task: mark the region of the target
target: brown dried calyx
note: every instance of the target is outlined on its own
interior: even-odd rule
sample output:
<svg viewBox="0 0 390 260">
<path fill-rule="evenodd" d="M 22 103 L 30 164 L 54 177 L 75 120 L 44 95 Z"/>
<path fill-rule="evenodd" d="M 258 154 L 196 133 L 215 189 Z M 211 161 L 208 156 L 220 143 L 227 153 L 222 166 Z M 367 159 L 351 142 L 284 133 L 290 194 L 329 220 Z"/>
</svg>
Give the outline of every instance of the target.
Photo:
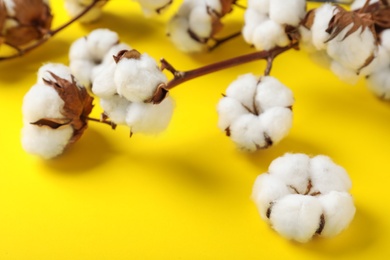
<svg viewBox="0 0 390 260">
<path fill-rule="evenodd" d="M 68 125 L 72 126 L 74 130 L 73 135 L 69 142 L 69 144 L 76 142 L 81 137 L 87 126 L 88 117 L 92 110 L 93 106 L 93 97 L 90 96 L 85 88 L 77 86 L 73 76 L 71 81 L 61 78 L 53 73 L 49 72 L 54 80 L 43 79 L 46 85 L 53 88 L 64 102 L 64 106 L 61 112 L 64 117 L 62 118 L 43 118 L 31 124 L 42 126 L 47 126 L 53 129 L 56 129 L 62 126 Z"/>
<path fill-rule="evenodd" d="M 3 38 L 3 42 L 14 47 L 19 47 L 28 44 L 35 40 L 41 39 L 46 33 L 50 31 L 53 16 L 52 16 L 50 8 L 44 0 L 13 0 L 6 8 L 5 0 L 0 0 L 0 38 Z M 8 20 L 7 25 L 5 24 Z"/>
</svg>

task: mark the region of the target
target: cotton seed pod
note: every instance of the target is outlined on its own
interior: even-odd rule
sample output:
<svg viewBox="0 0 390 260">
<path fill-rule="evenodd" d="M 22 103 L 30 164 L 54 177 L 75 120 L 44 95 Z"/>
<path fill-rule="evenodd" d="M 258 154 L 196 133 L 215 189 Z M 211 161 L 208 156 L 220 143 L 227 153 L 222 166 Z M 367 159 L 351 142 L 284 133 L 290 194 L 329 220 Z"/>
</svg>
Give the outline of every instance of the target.
<svg viewBox="0 0 390 260">
<path fill-rule="evenodd" d="M 77 84 L 74 78 L 70 73 L 70 69 L 62 64 L 46 64 L 38 71 L 39 80 L 25 95 L 22 109 L 24 126 L 22 132 L 22 143 L 23 147 L 27 152 L 38 155 L 47 159 L 55 157 L 59 155 L 70 145 L 75 142 L 80 138 L 87 127 L 87 118 L 93 107 L 92 103 L 93 99 L 87 92 L 85 88 Z"/>
<path fill-rule="evenodd" d="M 31 43 L 32 41 L 41 39 L 50 29 L 53 16 L 52 16 L 49 4 L 47 0 L 31 0 L 27 1 L 21 0 L 8 0 L 10 1 L 0 0 L 0 12 L 1 10 L 0 21 L 0 38 L 3 38 L 3 42 L 11 46 L 19 47 Z M 4 21 L 4 14 L 6 15 L 6 19 Z"/>
<path fill-rule="evenodd" d="M 241 76 L 229 85 L 224 96 L 218 104 L 217 109 L 219 117 L 218 127 L 222 130 L 235 142 L 239 149 L 250 151 L 267 148 L 277 143 L 287 135 L 292 125 L 292 107 L 294 100 L 292 92 L 286 87 L 273 77 L 266 76 L 259 79 L 252 74 L 246 74 Z"/>
<path fill-rule="evenodd" d="M 320 155 L 313 157 L 303 154 L 292 154 L 288 153 L 274 160 L 269 167 L 268 172 L 258 176 L 253 187 L 252 197 L 259 211 L 261 217 L 270 224 L 272 228 L 284 237 L 303 243 L 307 242 L 315 236 L 328 237 L 332 237 L 337 235 L 348 227 L 353 218 L 356 211 L 352 196 L 348 193 L 351 186 L 351 181 L 346 171 L 340 166 L 334 163 L 328 156 Z"/>
</svg>

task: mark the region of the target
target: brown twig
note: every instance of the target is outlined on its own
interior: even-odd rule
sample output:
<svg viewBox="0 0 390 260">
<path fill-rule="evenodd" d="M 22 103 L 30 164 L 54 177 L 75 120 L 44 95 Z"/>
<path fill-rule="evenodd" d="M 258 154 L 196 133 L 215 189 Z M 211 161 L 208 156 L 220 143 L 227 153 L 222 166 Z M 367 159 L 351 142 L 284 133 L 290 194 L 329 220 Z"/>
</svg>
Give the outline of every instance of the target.
<svg viewBox="0 0 390 260">
<path fill-rule="evenodd" d="M 17 53 L 8 56 L 2 57 L 0 57 L 0 62 L 6 60 L 14 59 L 15 58 L 20 57 L 40 46 L 43 44 L 56 34 L 58 33 L 82 17 L 86 14 L 95 6 L 100 2 L 106 2 L 110 0 L 94 0 L 90 5 L 86 6 L 86 8 L 80 13 L 76 16 L 74 17 L 66 23 L 57 28 L 53 30 L 49 30 L 42 38 L 30 45 L 22 49 L 14 46 L 9 46 L 17 50 Z"/>
<path fill-rule="evenodd" d="M 116 128 L 116 124 L 113 122 L 103 118 L 104 119 L 98 119 L 89 117 L 85 118 L 89 121 L 100 123 L 106 124 L 110 126 L 112 126 L 110 127 L 114 130 Z"/>
<path fill-rule="evenodd" d="M 215 41 L 214 45 L 209 48 L 209 51 L 212 51 L 219 46 L 224 43 L 241 35 L 241 31 L 234 33 L 231 35 L 227 36 L 223 38 L 217 39 L 219 38 L 213 38 L 214 42 Z"/>
<path fill-rule="evenodd" d="M 266 70 L 266 74 L 269 75 L 272 66 L 272 62 L 275 57 L 291 49 L 298 47 L 298 42 L 295 42 L 285 47 L 277 47 L 271 50 L 267 51 L 261 51 L 248 54 L 236 57 L 223 61 L 204 66 L 193 70 L 185 71 L 179 71 L 174 68 L 169 62 L 164 59 L 161 59 L 161 70 L 166 69 L 171 72 L 174 78 L 166 84 L 161 84 L 157 89 L 154 95 L 151 99 L 150 102 L 157 104 L 161 102 L 165 97 L 167 92 L 173 88 L 183 83 L 192 79 L 196 78 L 228 68 L 240 65 L 250 62 L 258 60 L 266 59 L 268 61 Z"/>
</svg>

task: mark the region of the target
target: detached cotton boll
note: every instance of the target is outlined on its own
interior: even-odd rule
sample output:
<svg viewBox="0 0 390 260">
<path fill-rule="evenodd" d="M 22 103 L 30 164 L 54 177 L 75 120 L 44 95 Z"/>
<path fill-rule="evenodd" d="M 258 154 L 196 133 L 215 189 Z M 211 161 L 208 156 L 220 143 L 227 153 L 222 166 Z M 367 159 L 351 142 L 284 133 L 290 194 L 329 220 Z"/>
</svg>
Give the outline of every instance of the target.
<svg viewBox="0 0 390 260">
<path fill-rule="evenodd" d="M 296 194 L 290 194 L 278 200 L 272 207 L 270 215 L 270 222 L 273 228 L 281 235 L 289 239 L 293 239 L 302 243 L 308 242 L 316 233 L 320 226 L 320 220 L 323 213 L 321 205 L 317 198 Z"/>
<path fill-rule="evenodd" d="M 288 0 L 290 1 L 283 0 L 270 0 L 269 15 L 271 19 L 280 24 L 287 24 L 293 26 L 297 26 L 304 17 L 306 13 L 306 0 Z"/>
<path fill-rule="evenodd" d="M 270 164 L 267 174 L 260 175 L 255 181 L 252 193 L 252 197 L 260 213 L 261 217 L 267 221 L 272 227 L 276 231 L 286 238 L 305 243 L 315 236 L 332 237 L 338 234 L 347 227 L 352 220 L 355 213 L 355 208 L 352 197 L 348 192 L 351 187 L 351 182 L 347 174 L 343 168 L 335 164 L 329 157 L 321 155 L 313 157 L 303 154 L 287 154 L 276 159 Z"/>
<path fill-rule="evenodd" d="M 356 210 L 353 200 L 352 196 L 346 192 L 331 191 L 328 194 L 319 196 L 318 198 L 322 206 L 324 213 L 324 218 L 326 222 L 322 231 L 319 236 L 328 237 L 333 237 L 337 235 L 346 228 L 352 220 L 355 214 Z"/>
<path fill-rule="evenodd" d="M 68 146 L 69 142 L 73 135 L 73 128 L 69 125 L 56 129 L 52 129 L 49 127 L 39 127 L 29 124 L 27 121 L 22 128 L 22 146 L 25 151 L 31 154 L 37 155 L 45 159 L 50 159 L 55 157 L 63 153 L 64 149 Z"/>
<path fill-rule="evenodd" d="M 132 102 L 143 102 L 149 100 L 153 95 L 160 84 L 167 81 L 165 74 L 160 70 L 153 58 L 146 54 L 137 54 L 133 55 L 136 51 L 128 51 L 120 55 L 114 74 L 114 80 L 118 93 L 127 99 Z M 126 55 L 131 55 L 128 59 Z"/>
<path fill-rule="evenodd" d="M 171 119 L 173 113 L 174 107 L 174 103 L 172 98 L 166 97 L 160 104 L 156 104 L 136 102 L 132 103 L 128 109 L 126 119 L 126 123 L 131 129 L 131 133 L 157 134 L 161 132 L 167 128 Z"/>
<path fill-rule="evenodd" d="M 285 33 L 284 28 L 282 25 L 272 20 L 267 20 L 259 25 L 254 31 L 253 39 L 253 43 L 257 50 L 269 50 L 277 46 L 282 47 L 288 45 L 290 41 Z"/>
<path fill-rule="evenodd" d="M 390 100 L 390 66 L 387 66 L 387 67 L 380 70 L 374 72 L 368 76 L 367 75 L 366 81 L 368 89 L 369 89 L 377 96 L 382 99 L 386 100 Z"/>
<path fill-rule="evenodd" d="M 226 95 L 220 101 L 217 107 L 219 116 L 218 127 L 226 133 L 236 144 L 239 149 L 253 152 L 259 149 L 264 149 L 278 143 L 281 139 L 287 135 L 292 125 L 292 113 L 291 109 L 294 101 L 291 91 L 273 77 L 264 77 L 260 80 L 252 74 L 246 74 L 241 76 L 229 85 L 226 91 Z"/>
</svg>

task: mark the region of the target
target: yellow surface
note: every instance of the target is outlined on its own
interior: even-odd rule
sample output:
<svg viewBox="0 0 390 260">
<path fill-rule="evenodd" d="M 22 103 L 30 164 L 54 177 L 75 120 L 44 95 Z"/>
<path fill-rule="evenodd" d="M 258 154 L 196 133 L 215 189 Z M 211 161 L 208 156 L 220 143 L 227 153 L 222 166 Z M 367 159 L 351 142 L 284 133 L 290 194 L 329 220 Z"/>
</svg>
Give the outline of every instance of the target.
<svg viewBox="0 0 390 260">
<path fill-rule="evenodd" d="M 127 127 L 119 127 L 114 131 L 107 126 L 91 122 L 83 138 L 63 155 L 57 159 L 45 161 L 25 153 L 21 148 L 20 139 L 22 98 L 36 79 L 36 71 L 43 62 L 68 62 L 67 51 L 71 42 L 94 28 L 105 27 L 117 31 L 123 40 L 142 52 L 146 52 L 157 59 L 164 57 L 179 69 L 185 70 L 253 51 L 240 39 L 235 39 L 211 53 L 192 56 L 178 52 L 165 36 L 164 22 L 170 14 L 150 20 L 144 18 L 137 4 L 127 0 L 113 0 L 107 4 L 103 18 L 96 24 L 85 26 L 75 24 L 56 36 L 43 46 L 21 59 L 0 63 L 1 156 L 0 161 L 0 259 L 331 259 L 383 259 L 390 254 L 390 194 L 389 183 L 390 105 L 373 97 L 361 80 L 355 87 L 342 83 L 332 73 L 313 64 L 303 52 L 292 51 L 277 58 L 272 73 L 293 90 L 296 101 L 294 108 L 294 123 L 291 133 L 277 147 L 251 154 L 238 152 L 231 141 L 217 128 L 216 104 L 229 83 L 239 75 L 249 72 L 262 73 L 266 64 L 262 61 L 230 69 L 186 83 L 171 92 L 176 101 L 176 109 L 170 127 L 159 136 L 134 135 L 131 139 Z M 352 192 L 358 212 L 349 229 L 333 239 L 318 239 L 303 245 L 287 241 L 271 230 L 258 214 L 256 208 L 249 197 L 256 176 L 266 171 L 270 162 L 287 152 L 300 152 L 314 155 L 326 154 L 348 171 L 353 182 Z M 59 25 L 69 19 L 62 11 L 62 1 L 54 1 L 55 24 Z M 238 10 L 228 21 L 228 30 L 234 31 L 242 25 L 242 11 Z M 98 117 L 101 110 L 96 101 L 94 116 Z"/>
</svg>

